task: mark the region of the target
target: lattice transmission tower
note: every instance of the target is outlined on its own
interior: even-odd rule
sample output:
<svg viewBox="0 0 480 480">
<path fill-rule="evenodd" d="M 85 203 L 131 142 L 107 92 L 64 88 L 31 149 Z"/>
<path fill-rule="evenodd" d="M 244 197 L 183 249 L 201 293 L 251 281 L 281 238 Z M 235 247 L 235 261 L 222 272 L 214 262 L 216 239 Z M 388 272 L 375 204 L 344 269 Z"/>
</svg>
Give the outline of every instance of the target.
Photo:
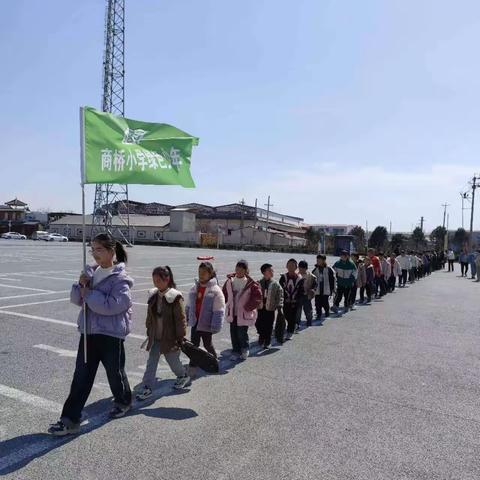
<svg viewBox="0 0 480 480">
<path fill-rule="evenodd" d="M 125 48 L 125 0 L 107 0 L 105 22 L 105 47 L 103 61 L 103 79 L 102 110 L 120 116 L 124 116 L 125 90 L 124 80 L 125 80 L 124 56 Z M 128 185 L 102 184 L 96 184 L 91 233 L 92 238 L 97 234 L 106 231 L 130 244 L 131 235 L 130 228 L 128 193 Z M 114 215 L 121 221 L 114 224 L 112 220 Z"/>
</svg>

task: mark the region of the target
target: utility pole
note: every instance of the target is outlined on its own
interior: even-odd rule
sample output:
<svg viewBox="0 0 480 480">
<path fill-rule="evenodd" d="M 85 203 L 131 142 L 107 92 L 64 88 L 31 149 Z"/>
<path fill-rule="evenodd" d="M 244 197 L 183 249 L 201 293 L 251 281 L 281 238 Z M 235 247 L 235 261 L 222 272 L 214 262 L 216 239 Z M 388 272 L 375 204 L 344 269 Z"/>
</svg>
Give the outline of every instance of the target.
<svg viewBox="0 0 480 480">
<path fill-rule="evenodd" d="M 446 203 L 441 205 L 444 207 L 443 222 L 443 228 L 445 228 L 446 215 L 447 207 L 451 205 L 448 204 Z"/>
<path fill-rule="evenodd" d="M 243 248 L 244 240 L 244 208 L 245 202 L 243 198 L 242 199 L 240 202 L 241 208 L 241 222 L 240 229 L 241 241 L 241 245 Z"/>
<path fill-rule="evenodd" d="M 477 187 L 476 182 L 478 178 L 477 178 L 475 174 L 474 175 L 472 181 L 472 201 L 471 210 L 470 227 L 469 246 L 471 250 L 471 248 L 473 240 L 473 231 L 474 211 L 475 191 Z"/>
<path fill-rule="evenodd" d="M 392 235 L 392 221 L 390 221 L 389 230 L 390 235 Z"/>
<path fill-rule="evenodd" d="M 421 215 L 420 223 L 420 227 L 422 232 L 423 232 L 424 221 L 424 217 L 422 216 Z"/>
<path fill-rule="evenodd" d="M 464 206 L 464 201 L 469 198 L 468 196 L 468 192 L 460 192 L 462 204 L 462 228 L 464 228 L 464 210 L 466 210 L 466 208 Z"/>
<path fill-rule="evenodd" d="M 266 226 L 266 230 L 268 234 L 269 223 L 270 207 L 274 206 L 274 205 L 270 203 L 270 196 L 269 194 L 267 204 L 263 204 L 267 207 L 267 213 Z"/>
<path fill-rule="evenodd" d="M 447 220 L 446 233 L 444 237 L 444 249 L 445 251 L 448 250 L 448 237 L 449 219 L 449 214 L 447 214 Z"/>
</svg>

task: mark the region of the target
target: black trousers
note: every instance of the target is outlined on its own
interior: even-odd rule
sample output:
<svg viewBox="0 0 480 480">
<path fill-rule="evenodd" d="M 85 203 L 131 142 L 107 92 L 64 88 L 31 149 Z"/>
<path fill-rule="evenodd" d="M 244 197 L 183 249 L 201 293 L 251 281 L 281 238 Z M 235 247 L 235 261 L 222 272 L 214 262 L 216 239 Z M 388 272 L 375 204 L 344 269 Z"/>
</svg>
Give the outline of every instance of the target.
<svg viewBox="0 0 480 480">
<path fill-rule="evenodd" d="M 402 272 L 399 283 L 400 286 L 405 286 L 407 281 L 408 275 L 408 270 L 406 269 L 402 269 Z"/>
<path fill-rule="evenodd" d="M 297 324 L 297 320 L 299 312 L 302 306 L 295 303 L 285 303 L 283 309 L 284 315 L 287 322 L 287 333 L 294 333 Z"/>
<path fill-rule="evenodd" d="M 393 292 L 395 289 L 396 282 L 396 278 L 395 275 L 391 275 L 389 278 L 388 285 L 389 290 Z"/>
<path fill-rule="evenodd" d="M 259 337 L 259 344 L 263 346 L 269 346 L 271 343 L 271 339 L 275 317 L 275 311 L 267 311 L 266 309 L 258 310 L 258 314 L 257 319 L 255 324 Z"/>
<path fill-rule="evenodd" d="M 232 347 L 232 352 L 240 354 L 242 350 L 249 350 L 249 345 L 248 326 L 240 326 L 237 324 L 237 320 L 236 316 L 231 324 L 230 322 L 230 331 Z"/>
<path fill-rule="evenodd" d="M 351 306 L 350 305 L 349 300 L 350 302 L 351 287 L 337 286 L 337 291 L 334 302 L 334 305 L 338 307 L 339 306 L 342 299 L 343 296 L 344 298 L 344 303 L 345 307 Z"/>
<path fill-rule="evenodd" d="M 371 283 L 367 283 L 365 287 L 366 294 L 367 296 L 367 300 L 370 301 L 371 301 L 372 296 L 373 292 L 373 284 Z"/>
<path fill-rule="evenodd" d="M 357 292 L 357 286 L 355 285 L 352 287 L 351 288 L 349 298 L 349 302 L 350 306 L 353 306 L 355 304 Z"/>
<path fill-rule="evenodd" d="M 81 414 L 92 388 L 100 361 L 106 370 L 108 381 L 116 404 L 120 406 L 130 406 L 132 399 L 132 394 L 125 371 L 125 359 L 124 340 L 106 335 L 93 334 L 87 336 L 87 364 L 84 363 L 84 352 L 83 335 L 81 335 L 77 354 L 76 366 L 70 392 L 62 410 L 61 419 L 67 419 L 73 423 L 80 423 Z"/>
<path fill-rule="evenodd" d="M 329 300 L 329 295 L 316 295 L 315 298 L 316 315 L 317 319 L 320 319 L 322 311 L 322 308 L 324 311 L 326 316 L 329 315 L 330 311 Z"/>
<path fill-rule="evenodd" d="M 365 292 L 366 286 L 362 286 L 361 288 L 360 286 L 360 302 L 362 302 L 363 303 L 365 299 Z"/>
<path fill-rule="evenodd" d="M 449 273 L 451 270 L 453 273 L 454 269 L 454 260 L 448 260 L 448 269 Z"/>
<path fill-rule="evenodd" d="M 212 342 L 212 338 L 213 334 L 210 332 L 198 331 L 195 325 L 191 330 L 191 341 L 195 346 L 199 347 L 202 340 L 203 341 L 203 345 L 206 350 L 214 356 L 217 357 L 217 354 Z M 195 365 L 190 360 L 190 366 L 194 367 Z"/>
<path fill-rule="evenodd" d="M 462 276 L 467 276 L 468 271 L 468 267 L 470 265 L 466 262 L 461 262 L 461 272 Z"/>
</svg>

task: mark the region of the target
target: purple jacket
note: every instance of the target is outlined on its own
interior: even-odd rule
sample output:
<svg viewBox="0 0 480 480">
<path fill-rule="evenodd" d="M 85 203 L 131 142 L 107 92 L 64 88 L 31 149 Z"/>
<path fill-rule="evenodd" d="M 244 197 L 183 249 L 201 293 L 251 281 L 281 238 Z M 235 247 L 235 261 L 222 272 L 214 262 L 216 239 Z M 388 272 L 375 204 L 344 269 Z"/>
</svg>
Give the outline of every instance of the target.
<svg viewBox="0 0 480 480">
<path fill-rule="evenodd" d="M 102 334 L 123 339 L 130 333 L 132 320 L 132 304 L 130 290 L 133 285 L 133 281 L 126 273 L 124 263 L 119 263 L 114 268 L 112 274 L 93 287 L 86 296 L 85 301 L 87 308 L 87 334 Z M 77 283 L 72 286 L 70 298 L 72 304 L 83 307 L 83 302 L 80 293 L 80 285 Z M 79 314 L 77 322 L 80 332 L 84 334 L 83 327 L 84 317 L 82 308 Z M 97 266 L 87 266 L 86 273 L 91 279 Z"/>
<path fill-rule="evenodd" d="M 225 311 L 225 299 L 222 290 L 218 285 L 216 279 L 212 279 L 207 284 L 200 312 L 199 318 L 196 317 L 196 302 L 199 283 L 197 281 L 189 293 L 186 309 L 186 314 L 189 326 L 193 327 L 196 326 L 197 331 L 214 333 L 218 333 L 221 329 L 224 321 Z"/>
</svg>

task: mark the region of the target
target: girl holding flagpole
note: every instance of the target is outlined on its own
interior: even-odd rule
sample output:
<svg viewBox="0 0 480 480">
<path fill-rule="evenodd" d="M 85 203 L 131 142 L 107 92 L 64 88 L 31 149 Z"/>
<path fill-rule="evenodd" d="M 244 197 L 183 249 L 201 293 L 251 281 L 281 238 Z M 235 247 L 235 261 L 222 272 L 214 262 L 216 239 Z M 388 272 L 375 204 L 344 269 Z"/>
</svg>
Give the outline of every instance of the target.
<svg viewBox="0 0 480 480">
<path fill-rule="evenodd" d="M 108 233 L 103 233 L 96 236 L 92 242 L 91 252 L 96 264 L 87 267 L 71 290 L 71 302 L 83 308 L 78 317 L 78 323 L 81 336 L 78 349 L 75 371 L 69 395 L 64 405 L 60 419 L 56 424 L 52 424 L 48 431 L 51 435 L 60 436 L 78 433 L 81 420 L 81 413 L 91 391 L 100 361 L 104 365 L 114 400 L 114 405 L 109 414 L 111 418 L 121 418 L 131 408 L 132 394 L 125 371 L 125 356 L 124 341 L 131 328 L 132 304 L 130 291 L 134 282 L 127 274 L 125 268 L 127 257 L 124 247 Z M 85 343 L 87 356 L 85 361 Z"/>
</svg>

